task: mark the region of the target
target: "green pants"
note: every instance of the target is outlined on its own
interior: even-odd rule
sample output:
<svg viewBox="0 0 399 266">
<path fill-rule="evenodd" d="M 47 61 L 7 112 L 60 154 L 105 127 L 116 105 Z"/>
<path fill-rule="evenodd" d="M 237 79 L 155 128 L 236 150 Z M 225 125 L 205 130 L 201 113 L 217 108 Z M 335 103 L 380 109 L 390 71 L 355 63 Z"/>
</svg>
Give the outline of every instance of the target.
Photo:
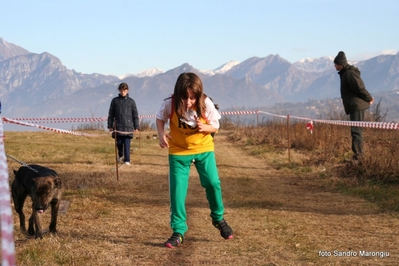
<svg viewBox="0 0 399 266">
<path fill-rule="evenodd" d="M 174 232 L 184 235 L 188 228 L 186 221 L 187 219 L 187 215 L 185 205 L 188 187 L 191 162 L 192 164 L 193 160 L 199 175 L 201 184 L 205 189 L 206 195 L 209 205 L 211 211 L 210 215 L 212 220 L 219 221 L 223 219 L 224 210 L 220 180 L 218 174 L 214 152 L 205 152 L 205 153 L 190 155 L 169 155 L 169 163 L 170 167 L 169 178 L 170 205 L 171 209 L 170 224 L 173 231 Z"/>
</svg>

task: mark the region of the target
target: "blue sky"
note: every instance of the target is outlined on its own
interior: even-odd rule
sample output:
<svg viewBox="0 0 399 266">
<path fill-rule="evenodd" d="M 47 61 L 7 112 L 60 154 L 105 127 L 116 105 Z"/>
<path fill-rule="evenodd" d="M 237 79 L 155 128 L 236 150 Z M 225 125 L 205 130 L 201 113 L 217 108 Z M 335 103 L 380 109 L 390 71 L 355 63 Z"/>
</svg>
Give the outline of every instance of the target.
<svg viewBox="0 0 399 266">
<path fill-rule="evenodd" d="M 315 58 L 325 56 L 335 56 L 339 50 L 344 50 L 349 60 L 363 60 L 384 53 L 397 53 L 399 49 L 399 36 L 398 32 L 399 18 L 399 1 L 395 0 L 256 0 L 153 0 L 115 0 L 111 1 L 97 0 L 5 0 L 1 2 L 0 17 L 0 37 L 6 41 L 20 46 L 34 53 L 48 52 L 59 58 L 66 67 L 79 72 L 109 74 L 120 76 L 130 73 L 137 73 L 155 67 L 166 71 L 187 63 L 200 70 L 214 69 L 231 60 L 243 61 L 251 57 L 265 57 L 271 54 L 278 54 L 292 63 L 304 58 Z"/>
</svg>

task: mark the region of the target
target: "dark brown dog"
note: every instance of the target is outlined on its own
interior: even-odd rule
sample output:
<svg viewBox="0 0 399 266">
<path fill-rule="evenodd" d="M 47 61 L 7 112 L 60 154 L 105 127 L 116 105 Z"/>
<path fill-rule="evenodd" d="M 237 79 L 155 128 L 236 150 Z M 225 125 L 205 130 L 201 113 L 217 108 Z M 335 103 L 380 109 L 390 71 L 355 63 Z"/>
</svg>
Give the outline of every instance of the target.
<svg viewBox="0 0 399 266">
<path fill-rule="evenodd" d="M 12 184 L 12 196 L 14 203 L 15 210 L 19 214 L 20 226 L 22 232 L 26 233 L 25 218 L 23 211 L 24 203 L 28 194 L 32 200 L 32 214 L 29 220 L 28 234 L 33 235 L 37 238 L 42 238 L 43 230 L 41 220 L 43 214 L 51 204 L 51 219 L 49 229 L 50 233 L 56 233 L 58 211 L 62 193 L 62 183 L 56 172 L 49 168 L 37 165 L 21 166 L 18 171 L 14 170 L 15 178 Z"/>
</svg>

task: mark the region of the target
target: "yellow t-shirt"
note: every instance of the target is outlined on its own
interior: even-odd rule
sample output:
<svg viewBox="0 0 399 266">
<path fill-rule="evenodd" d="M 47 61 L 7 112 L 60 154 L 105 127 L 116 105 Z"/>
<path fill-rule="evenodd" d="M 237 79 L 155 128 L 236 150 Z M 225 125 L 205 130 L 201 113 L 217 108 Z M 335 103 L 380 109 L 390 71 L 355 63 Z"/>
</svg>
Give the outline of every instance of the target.
<svg viewBox="0 0 399 266">
<path fill-rule="evenodd" d="M 170 120 L 170 136 L 172 137 L 169 141 L 169 154 L 184 155 L 197 154 L 212 151 L 214 151 L 214 144 L 212 136 L 208 133 L 203 133 L 198 131 L 198 126 L 192 127 L 179 119 L 174 111 Z M 204 123 L 207 122 L 202 118 L 199 119 Z"/>
<path fill-rule="evenodd" d="M 188 155 L 214 151 L 214 146 L 213 137 L 208 133 L 199 132 L 197 126 L 179 119 L 174 110 L 172 115 L 172 111 L 171 104 L 172 106 L 171 99 L 167 99 L 162 106 L 157 115 L 157 119 L 163 120 L 166 122 L 169 117 L 170 133 L 171 139 L 169 139 L 169 154 L 178 155 Z M 220 115 L 209 98 L 206 98 L 205 102 L 206 106 L 206 112 L 205 114 L 208 119 L 208 123 L 217 129 L 219 128 L 219 123 Z M 206 119 L 200 118 L 203 123 L 207 123 Z"/>
</svg>

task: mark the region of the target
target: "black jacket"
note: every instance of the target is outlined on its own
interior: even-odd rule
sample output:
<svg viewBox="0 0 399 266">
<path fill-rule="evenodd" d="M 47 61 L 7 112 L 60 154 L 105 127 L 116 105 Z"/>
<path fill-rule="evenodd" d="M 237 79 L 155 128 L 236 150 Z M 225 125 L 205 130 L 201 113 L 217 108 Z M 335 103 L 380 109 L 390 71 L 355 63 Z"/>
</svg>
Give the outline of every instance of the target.
<svg viewBox="0 0 399 266">
<path fill-rule="evenodd" d="M 116 130 L 126 132 L 133 132 L 130 134 L 122 134 L 118 133 L 117 135 L 127 136 L 132 138 L 134 130 L 139 130 L 139 121 L 137 107 L 135 102 L 127 93 L 126 97 L 122 97 L 119 93 L 119 96 L 112 99 L 110 106 L 108 118 L 108 128 L 114 128 L 114 118 L 116 123 Z"/>
<path fill-rule="evenodd" d="M 368 109 L 373 98 L 370 94 L 366 89 L 363 81 L 360 76 L 360 72 L 358 68 L 354 66 L 347 64 L 338 72 L 340 76 L 341 85 L 340 86 L 341 97 L 343 101 L 343 104 L 346 114 L 349 114 L 355 111 L 358 111 Z"/>
</svg>

